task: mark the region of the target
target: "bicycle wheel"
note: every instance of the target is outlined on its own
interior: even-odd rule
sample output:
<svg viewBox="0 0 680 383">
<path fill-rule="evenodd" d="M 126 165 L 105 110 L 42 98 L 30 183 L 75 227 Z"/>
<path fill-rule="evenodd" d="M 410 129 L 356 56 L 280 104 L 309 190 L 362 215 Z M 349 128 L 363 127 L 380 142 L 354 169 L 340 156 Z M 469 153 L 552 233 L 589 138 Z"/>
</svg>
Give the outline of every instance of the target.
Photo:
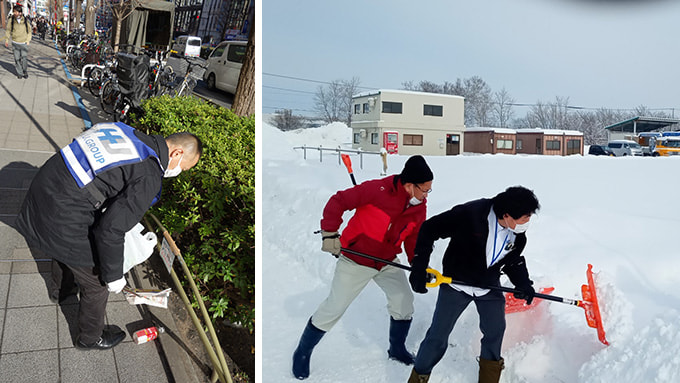
<svg viewBox="0 0 680 383">
<path fill-rule="evenodd" d="M 113 81 L 110 78 L 103 83 L 101 87 L 99 96 L 100 100 L 100 104 L 103 110 L 108 114 L 113 114 L 114 104 L 118 96 L 119 92 L 114 85 Z"/>
<path fill-rule="evenodd" d="M 99 96 L 100 91 L 102 83 L 103 75 L 103 71 L 100 67 L 95 67 L 89 71 L 87 79 L 87 84 L 88 88 L 93 96 Z"/>
</svg>

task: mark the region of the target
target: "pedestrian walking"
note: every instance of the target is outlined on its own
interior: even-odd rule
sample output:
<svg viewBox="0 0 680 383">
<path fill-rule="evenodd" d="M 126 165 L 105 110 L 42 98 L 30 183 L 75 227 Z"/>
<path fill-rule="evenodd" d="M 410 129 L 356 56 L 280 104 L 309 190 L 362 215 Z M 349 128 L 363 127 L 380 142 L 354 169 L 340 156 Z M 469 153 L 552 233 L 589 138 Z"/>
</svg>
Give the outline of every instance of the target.
<svg viewBox="0 0 680 383">
<path fill-rule="evenodd" d="M 400 174 L 365 182 L 346 190 L 340 191 L 331 197 L 325 206 L 321 220 L 322 238 L 322 249 L 338 258 L 329 295 L 308 321 L 293 356 L 293 375 L 299 379 L 306 379 L 309 375 L 311 353 L 320 340 L 338 321 L 352 302 L 372 279 L 383 290 L 387 298 L 387 308 L 390 315 L 389 342 L 388 357 L 408 365 L 413 364 L 413 355 L 407 351 L 405 344 L 414 311 L 412 294 L 405 273 L 397 267 L 342 251 L 342 248 L 374 256 L 387 261 L 398 262 L 397 254 L 401 253 L 403 244 L 409 261 L 413 258 L 418 229 L 426 217 L 426 197 L 432 190 L 433 173 L 422 156 L 417 155 L 409 158 Z M 338 232 L 342 222 L 343 212 L 355 210 L 341 236 Z"/>
<path fill-rule="evenodd" d="M 15 62 L 15 66 L 17 74 L 17 78 L 28 78 L 27 67 L 27 61 L 28 49 L 32 36 L 32 29 L 31 22 L 23 14 L 21 5 L 17 4 L 13 6 L 13 13 L 6 31 L 5 38 L 5 47 L 8 49 L 11 41 Z"/>
<path fill-rule="evenodd" d="M 146 211 L 161 197 L 162 177 L 174 177 L 196 165 L 202 153 L 202 143 L 195 135 L 186 132 L 172 134 L 166 138 L 156 135 L 147 135 L 120 122 L 98 124 L 81 134 L 43 165 L 33 180 L 22 206 L 16 225 L 31 248 L 39 250 L 52 258 L 52 275 L 47 281 L 50 300 L 58 302 L 79 291 L 80 295 L 76 347 L 84 349 L 107 349 L 113 347 L 125 338 L 125 333 L 117 326 L 105 326 L 104 319 L 109 292 L 120 293 L 126 285 L 123 269 L 123 247 L 125 233 L 141 220 Z"/>
<path fill-rule="evenodd" d="M 418 237 L 409 280 L 415 293 L 427 293 L 427 269 L 434 242 L 439 239 L 451 238 L 442 260 L 444 275 L 476 287 L 444 283 L 440 287 L 432 322 L 419 348 L 408 383 L 426 383 L 434 366 L 441 360 L 447 349 L 449 336 L 458 318 L 470 302 L 474 302 L 479 315 L 480 329 L 483 334 L 479 359 L 479 383 L 498 383 L 505 362 L 501 355 L 501 346 L 505 329 L 505 300 L 502 292 L 485 288 L 487 286 L 500 286 L 500 273 L 505 273 L 521 294 L 514 294 L 520 299 L 524 299 L 530 305 L 535 294 L 522 253 L 527 241 L 525 233 L 531 217 L 540 207 L 538 200 L 532 191 L 521 186 L 509 188 L 490 199 L 481 199 L 455 206 L 450 210 L 430 218 L 423 223 Z"/>
<path fill-rule="evenodd" d="M 47 22 L 45 18 L 41 16 L 38 20 L 37 24 L 38 26 L 38 31 L 40 36 L 42 40 L 45 40 L 45 37 L 48 26 Z"/>
</svg>

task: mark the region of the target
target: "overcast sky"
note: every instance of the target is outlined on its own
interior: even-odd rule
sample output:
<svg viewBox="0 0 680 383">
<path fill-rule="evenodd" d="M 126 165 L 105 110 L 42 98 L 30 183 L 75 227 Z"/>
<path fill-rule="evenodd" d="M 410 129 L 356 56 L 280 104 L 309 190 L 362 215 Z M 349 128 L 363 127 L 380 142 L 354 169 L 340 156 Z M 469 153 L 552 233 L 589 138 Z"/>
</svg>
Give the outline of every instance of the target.
<svg viewBox="0 0 680 383">
<path fill-rule="evenodd" d="M 262 0 L 262 113 L 271 113 L 276 109 L 292 109 L 294 114 L 311 115 L 314 93 L 322 83 L 359 77 L 361 86 L 372 89 L 402 89 L 402 82 L 427 80 L 437 83 L 479 76 L 495 91 L 505 88 L 517 103 L 553 102 L 556 97 L 569 98 L 569 105 L 593 108 L 631 109 L 641 105 L 654 109 L 666 108 L 668 114 L 680 115 L 680 1 L 668 0 L 464 0 L 431 0 L 422 2 L 398 0 Z M 515 115 L 524 115 L 526 109 L 517 108 Z"/>
</svg>

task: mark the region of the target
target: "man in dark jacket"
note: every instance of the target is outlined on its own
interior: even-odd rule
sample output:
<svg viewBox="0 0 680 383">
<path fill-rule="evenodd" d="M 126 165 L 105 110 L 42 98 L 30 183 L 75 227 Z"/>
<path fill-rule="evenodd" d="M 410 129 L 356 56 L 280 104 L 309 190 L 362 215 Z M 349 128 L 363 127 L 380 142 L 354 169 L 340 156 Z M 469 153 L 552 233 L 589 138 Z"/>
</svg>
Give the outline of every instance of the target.
<svg viewBox="0 0 680 383">
<path fill-rule="evenodd" d="M 535 295 L 522 252 L 526 244 L 526 232 L 531 216 L 541 207 L 533 191 L 520 186 L 512 187 L 490 199 L 482 199 L 455 206 L 450 210 L 430 218 L 423 223 L 418 237 L 409 280 L 415 292 L 426 293 L 427 269 L 434 242 L 438 239 L 451 238 L 443 257 L 443 274 L 466 284 L 441 284 L 432 323 L 420 345 L 408 383 L 426 383 L 434 367 L 444 355 L 448 344 L 448 338 L 458 318 L 470 302 L 474 302 L 480 317 L 480 329 L 482 333 L 479 378 L 479 383 L 497 383 L 505 363 L 500 355 L 505 326 L 505 301 L 502 292 L 485 288 L 489 286 L 500 286 L 500 275 L 503 271 L 521 293 L 518 298 L 525 299 L 529 305 Z"/>
<path fill-rule="evenodd" d="M 116 326 L 104 326 L 105 310 L 109 292 L 119 293 L 126 285 L 123 269 L 123 249 L 125 233 L 141 220 L 146 211 L 160 198 L 163 177 L 172 177 L 196 165 L 202 152 L 202 142 L 191 133 L 177 133 L 164 138 L 156 135 L 150 136 L 121 123 L 101 123 L 84 132 L 46 162 L 33 180 L 17 220 L 17 228 L 30 246 L 53 258 L 52 277 L 48 282 L 49 297 L 55 302 L 77 292 L 75 283 L 80 291 L 79 332 L 76 346 L 85 349 L 106 349 L 114 346 L 124 339 L 125 333 Z"/>
<path fill-rule="evenodd" d="M 385 292 L 390 321 L 388 357 L 409 365 L 413 363 L 413 355 L 406 350 L 405 342 L 411 323 L 413 311 L 413 296 L 404 272 L 400 268 L 343 251 L 343 248 L 398 263 L 397 255 L 405 248 L 409 262 L 413 258 L 415 243 L 420 226 L 426 217 L 426 196 L 431 192 L 433 174 L 422 156 L 417 155 L 409 158 L 400 174 L 381 179 L 368 181 L 349 189 L 338 192 L 330 198 L 324 209 L 321 224 L 323 245 L 322 250 L 334 254 L 338 259 L 329 295 L 309 320 L 293 356 L 293 375 L 300 380 L 309 377 L 309 364 L 312 351 L 323 335 L 335 325 L 348 307 L 368 283 L 372 280 Z M 344 211 L 356 210 L 340 237 L 338 233 Z"/>
</svg>

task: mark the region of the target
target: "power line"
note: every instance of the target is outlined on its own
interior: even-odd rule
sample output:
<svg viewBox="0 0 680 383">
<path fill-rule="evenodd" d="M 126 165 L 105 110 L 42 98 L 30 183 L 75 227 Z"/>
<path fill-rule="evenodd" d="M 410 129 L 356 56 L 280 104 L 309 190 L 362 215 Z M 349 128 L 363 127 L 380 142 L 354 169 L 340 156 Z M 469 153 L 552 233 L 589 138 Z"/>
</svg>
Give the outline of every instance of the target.
<svg viewBox="0 0 680 383">
<path fill-rule="evenodd" d="M 275 77 L 290 79 L 301 81 L 316 83 L 325 84 L 329 85 L 333 83 L 332 82 L 316 80 L 303 78 L 284 75 L 262 72 L 262 75 L 265 75 Z M 380 89 L 376 87 L 357 86 L 357 88 L 368 89 Z"/>
<path fill-rule="evenodd" d="M 282 88 L 278 87 L 268 86 L 263 85 L 262 88 L 266 88 L 280 90 L 294 92 L 309 94 L 315 94 L 317 93 L 313 92 L 299 90 L 287 88 Z"/>
</svg>

